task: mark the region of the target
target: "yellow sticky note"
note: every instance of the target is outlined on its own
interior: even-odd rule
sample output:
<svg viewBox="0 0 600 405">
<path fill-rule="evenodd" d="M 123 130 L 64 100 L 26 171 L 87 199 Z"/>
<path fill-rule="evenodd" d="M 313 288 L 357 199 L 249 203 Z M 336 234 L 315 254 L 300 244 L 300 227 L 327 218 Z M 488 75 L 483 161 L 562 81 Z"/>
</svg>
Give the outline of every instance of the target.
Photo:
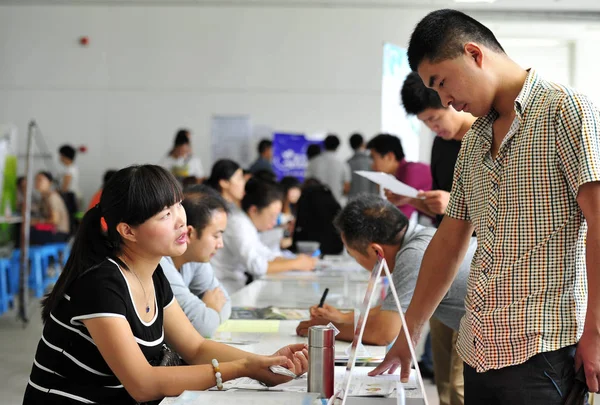
<svg viewBox="0 0 600 405">
<path fill-rule="evenodd" d="M 244 333 L 276 333 L 279 331 L 280 321 L 276 320 L 228 320 L 217 329 L 217 332 Z"/>
</svg>

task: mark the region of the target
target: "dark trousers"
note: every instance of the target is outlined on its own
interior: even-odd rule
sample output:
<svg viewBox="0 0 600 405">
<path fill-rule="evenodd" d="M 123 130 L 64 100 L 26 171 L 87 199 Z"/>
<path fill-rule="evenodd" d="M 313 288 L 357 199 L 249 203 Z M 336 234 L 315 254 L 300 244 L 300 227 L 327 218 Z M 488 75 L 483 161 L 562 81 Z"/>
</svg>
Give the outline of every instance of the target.
<svg viewBox="0 0 600 405">
<path fill-rule="evenodd" d="M 489 371 L 482 373 L 477 373 L 474 368 L 464 363 L 465 405 L 520 405 L 562 405 L 575 382 L 574 357 L 576 346 L 569 346 L 555 351 L 537 354 L 522 364 Z"/>
</svg>

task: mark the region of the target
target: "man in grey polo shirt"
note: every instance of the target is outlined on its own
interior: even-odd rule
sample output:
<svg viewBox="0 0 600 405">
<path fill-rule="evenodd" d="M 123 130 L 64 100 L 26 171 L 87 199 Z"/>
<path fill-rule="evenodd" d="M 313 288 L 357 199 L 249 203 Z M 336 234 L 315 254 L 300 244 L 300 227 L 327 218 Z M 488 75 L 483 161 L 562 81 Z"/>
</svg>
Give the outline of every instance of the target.
<svg viewBox="0 0 600 405">
<path fill-rule="evenodd" d="M 380 254 L 385 258 L 392 273 L 393 280 L 403 312 L 409 306 L 419 274 L 422 259 L 429 243 L 436 232 L 436 228 L 427 228 L 417 224 L 410 224 L 405 215 L 396 207 L 389 202 L 376 195 L 362 194 L 349 202 L 336 217 L 335 223 L 348 252 L 361 266 L 370 271 L 375 265 Z M 466 285 L 471 261 L 476 249 L 476 238 L 471 238 L 468 250 L 450 289 L 435 311 L 433 316 L 454 330 L 458 330 L 461 319 L 465 312 L 464 301 L 466 293 Z M 382 305 L 372 309 L 368 317 L 363 337 L 363 344 L 388 345 L 395 340 L 401 328 L 401 320 L 392 294 L 388 293 Z M 336 337 L 341 340 L 352 341 L 354 332 L 354 312 L 343 313 L 335 308 L 325 304 L 323 308 L 311 307 L 311 320 L 301 322 L 297 329 L 298 334 L 304 336 L 311 325 L 334 323 L 341 333 Z"/>
</svg>

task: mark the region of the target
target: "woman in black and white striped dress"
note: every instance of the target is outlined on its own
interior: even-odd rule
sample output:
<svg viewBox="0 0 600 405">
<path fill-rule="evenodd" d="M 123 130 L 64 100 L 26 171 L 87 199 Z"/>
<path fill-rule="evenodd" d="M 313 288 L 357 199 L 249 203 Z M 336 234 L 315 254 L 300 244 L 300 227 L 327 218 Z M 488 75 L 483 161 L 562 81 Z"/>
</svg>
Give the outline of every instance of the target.
<svg viewBox="0 0 600 405">
<path fill-rule="evenodd" d="M 182 192 L 176 180 L 169 172 L 157 166 L 146 165 L 128 167 L 117 172 L 105 187 L 99 205 L 86 213 L 78 232 L 69 260 L 54 289 L 43 301 L 42 317 L 45 324 L 24 397 L 23 404 L 78 404 L 82 403 L 123 404 L 151 401 L 180 394 L 185 390 L 204 390 L 216 385 L 217 377 L 223 381 L 244 376 L 252 377 L 270 385 L 286 382 L 290 378 L 269 372 L 269 365 L 282 365 L 299 374 L 307 370 L 306 350 L 303 344 L 287 346 L 271 356 L 258 356 L 228 346 L 203 339 L 190 323 L 177 302 L 159 264 L 161 257 L 181 255 L 187 247 L 186 214 L 181 204 Z M 179 367 L 157 367 L 165 341 L 191 366 Z M 212 366 L 213 359 L 220 363 L 218 371 Z"/>
</svg>

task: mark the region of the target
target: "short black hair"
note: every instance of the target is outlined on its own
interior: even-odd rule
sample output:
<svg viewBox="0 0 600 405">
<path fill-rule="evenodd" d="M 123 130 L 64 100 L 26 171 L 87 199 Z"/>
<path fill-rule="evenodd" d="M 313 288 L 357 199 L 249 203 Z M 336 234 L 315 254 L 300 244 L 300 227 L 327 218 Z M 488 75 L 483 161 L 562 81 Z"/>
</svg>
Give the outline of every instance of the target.
<svg viewBox="0 0 600 405">
<path fill-rule="evenodd" d="M 462 54 L 465 43 L 472 42 L 481 44 L 498 53 L 506 53 L 492 31 L 476 20 L 460 11 L 449 9 L 441 9 L 430 13 L 418 23 L 411 36 L 408 49 L 408 58 L 411 69 L 416 72 L 420 63 L 427 59 L 432 62 L 438 62 L 448 59 L 452 59 Z"/>
<path fill-rule="evenodd" d="M 251 206 L 255 206 L 259 211 L 267 207 L 275 201 L 283 201 L 283 193 L 278 184 L 252 177 L 246 184 L 245 189 L 245 195 L 242 200 L 241 206 L 244 212 L 248 212 Z"/>
<path fill-rule="evenodd" d="M 230 180 L 231 178 L 240 167 L 239 164 L 229 159 L 221 159 L 213 164 L 210 176 L 205 180 L 204 184 L 209 186 L 220 192 L 223 191 L 220 185 L 220 180 Z"/>
<path fill-rule="evenodd" d="M 297 177 L 291 176 L 284 176 L 280 181 L 279 183 L 283 191 L 286 195 L 289 190 L 293 188 L 301 188 L 301 184 Z"/>
<path fill-rule="evenodd" d="M 272 148 L 273 144 L 274 143 L 270 140 L 266 139 L 262 139 L 259 143 L 257 149 L 258 152 L 260 156 L 261 155 L 270 148 Z"/>
<path fill-rule="evenodd" d="M 37 174 L 45 177 L 52 183 L 54 179 L 53 175 L 50 172 L 46 171 L 39 171 Z"/>
<path fill-rule="evenodd" d="M 364 254 L 368 253 L 367 248 L 370 243 L 376 243 L 386 245 L 397 245 L 401 243 L 409 223 L 408 218 L 396 207 L 388 201 L 375 194 L 363 193 L 351 199 L 348 203 L 338 214 L 334 220 L 334 225 L 343 237 L 347 246 Z"/>
<path fill-rule="evenodd" d="M 307 147 L 306 153 L 308 160 L 310 160 L 315 157 L 319 155 L 321 153 L 321 149 L 320 145 L 316 144 L 312 144 Z"/>
<path fill-rule="evenodd" d="M 195 228 L 199 235 L 200 235 L 209 223 L 214 211 L 221 211 L 227 214 L 229 213 L 227 203 L 221 195 L 213 188 L 205 185 L 197 184 L 185 188 L 184 193 L 184 197 L 182 204 L 186 212 L 187 220 L 187 224 Z"/>
<path fill-rule="evenodd" d="M 266 170 L 262 169 L 264 170 L 259 170 L 253 173 L 253 178 L 264 180 L 270 182 L 276 182 L 277 178 L 274 172 L 269 170 Z"/>
<path fill-rule="evenodd" d="M 366 148 L 374 151 L 383 156 L 392 151 L 398 161 L 402 160 L 405 156 L 401 142 L 399 138 L 393 135 L 387 134 L 379 134 L 370 140 L 367 144 Z"/>
<path fill-rule="evenodd" d="M 406 78 L 401 89 L 401 97 L 402 103 L 407 114 L 412 115 L 417 115 L 430 108 L 435 109 L 445 109 L 441 102 L 439 95 L 435 90 L 426 87 L 419 75 L 415 72 L 411 72 Z"/>
<path fill-rule="evenodd" d="M 190 144 L 190 140 L 189 131 L 188 129 L 179 129 L 177 133 L 176 134 L 174 141 L 174 147 Z"/>
<path fill-rule="evenodd" d="M 357 150 L 358 149 L 364 144 L 364 140 L 363 136 L 359 133 L 354 133 L 350 136 L 349 141 L 350 145 L 353 150 Z"/>
<path fill-rule="evenodd" d="M 76 150 L 70 145 L 64 145 L 59 148 L 59 154 L 70 160 L 74 161 L 76 154 Z"/>
<path fill-rule="evenodd" d="M 328 134 L 324 141 L 324 146 L 326 151 L 336 151 L 340 144 L 340 141 L 337 135 L 333 134 Z"/>
</svg>

